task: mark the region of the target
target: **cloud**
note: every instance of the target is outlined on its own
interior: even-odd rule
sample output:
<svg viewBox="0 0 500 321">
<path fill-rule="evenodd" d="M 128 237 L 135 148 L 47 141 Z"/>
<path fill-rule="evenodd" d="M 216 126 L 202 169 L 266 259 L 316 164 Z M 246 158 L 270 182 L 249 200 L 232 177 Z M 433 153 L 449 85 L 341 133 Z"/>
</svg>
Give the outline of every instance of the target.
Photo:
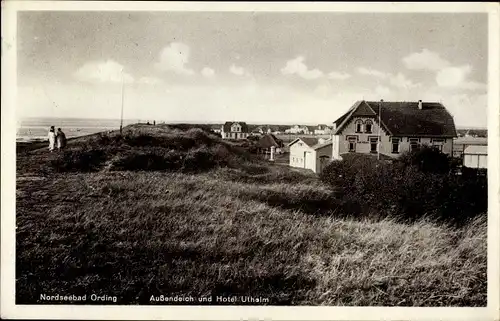
<svg viewBox="0 0 500 321">
<path fill-rule="evenodd" d="M 388 73 L 383 72 L 373 69 L 371 69 L 363 67 L 360 67 L 356 69 L 359 74 L 373 76 L 378 78 L 385 79 L 389 77 L 391 75 Z"/>
<path fill-rule="evenodd" d="M 183 75 L 193 75 L 194 71 L 186 66 L 188 63 L 190 55 L 190 47 L 182 43 L 175 42 L 163 48 L 160 54 L 160 61 L 156 64 L 157 68 L 163 71 L 171 71 Z"/>
<path fill-rule="evenodd" d="M 428 70 L 436 73 L 435 79 L 438 86 L 442 88 L 453 89 L 478 90 L 486 89 L 486 84 L 481 83 L 474 81 L 470 81 L 467 79 L 472 69 L 471 65 L 456 66 L 452 66 L 450 62 L 443 58 L 439 54 L 424 48 L 421 52 L 413 53 L 402 59 L 406 68 L 414 70 Z"/>
<path fill-rule="evenodd" d="M 201 73 L 204 77 L 209 78 L 213 77 L 215 75 L 215 71 L 212 69 L 208 67 L 204 67 L 201 72 Z"/>
<path fill-rule="evenodd" d="M 464 82 L 467 76 L 471 72 L 472 68 L 468 65 L 457 67 L 451 67 L 445 68 L 439 71 L 436 75 L 436 80 L 437 84 L 441 87 L 457 87 Z"/>
<path fill-rule="evenodd" d="M 413 83 L 413 81 L 407 78 L 404 74 L 400 73 L 396 74 L 398 75 L 391 75 L 390 78 L 390 84 L 398 88 L 410 89 L 411 88 L 419 87 L 422 84 L 417 83 Z"/>
<path fill-rule="evenodd" d="M 229 71 L 233 74 L 240 76 L 247 74 L 247 73 L 243 67 L 239 67 L 233 64 L 230 68 Z"/>
<path fill-rule="evenodd" d="M 318 69 L 314 69 L 310 70 L 304 63 L 305 58 L 302 56 L 297 57 L 297 58 L 287 61 L 286 65 L 281 70 L 282 74 L 287 75 L 297 75 L 307 80 L 311 80 L 319 78 L 323 76 L 323 72 Z"/>
<path fill-rule="evenodd" d="M 89 62 L 85 64 L 77 70 L 74 74 L 75 78 L 81 81 L 95 83 L 121 83 L 122 81 L 126 83 L 132 83 L 134 80 L 133 76 L 125 72 L 124 71 L 124 66 L 112 60 L 108 60 L 106 61 L 99 61 Z"/>
<path fill-rule="evenodd" d="M 441 58 L 439 54 L 426 49 L 424 49 L 420 52 L 413 53 L 407 56 L 402 59 L 404 64 L 408 69 L 415 70 L 427 70 L 436 71 L 440 70 L 449 66 L 450 64 L 446 59 Z"/>
<path fill-rule="evenodd" d="M 378 70 L 360 67 L 356 69 L 359 74 L 371 76 L 381 79 L 388 80 L 391 85 L 398 88 L 410 89 L 411 88 L 419 87 L 422 84 L 415 83 L 400 72 L 396 75 L 389 73 L 383 72 Z"/>
<path fill-rule="evenodd" d="M 486 89 L 486 84 L 481 83 L 467 80 L 468 76 L 472 70 L 472 66 L 468 65 L 456 67 L 451 67 L 445 68 L 439 71 L 436 75 L 436 81 L 437 85 L 443 88 L 454 89 L 462 89 L 471 90 Z"/>
<path fill-rule="evenodd" d="M 165 82 L 161 79 L 154 77 L 142 77 L 137 80 L 137 83 L 141 84 L 154 85 L 161 84 Z"/>
<path fill-rule="evenodd" d="M 329 79 L 341 80 L 345 80 L 351 77 L 351 75 L 347 73 L 341 72 L 339 72 L 333 71 L 329 73 L 328 76 Z"/>
<path fill-rule="evenodd" d="M 378 85 L 375 90 L 376 94 L 380 96 L 386 96 L 390 94 L 392 92 L 390 88 L 384 86 Z"/>
</svg>

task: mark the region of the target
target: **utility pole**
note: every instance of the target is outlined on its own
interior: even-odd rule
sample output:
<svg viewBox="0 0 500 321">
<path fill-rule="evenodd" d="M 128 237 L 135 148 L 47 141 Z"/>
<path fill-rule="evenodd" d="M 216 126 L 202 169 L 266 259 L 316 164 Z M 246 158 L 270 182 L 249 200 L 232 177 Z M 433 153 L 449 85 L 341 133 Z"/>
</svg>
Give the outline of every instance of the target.
<svg viewBox="0 0 500 321">
<path fill-rule="evenodd" d="M 120 125 L 120 135 L 122 135 L 123 121 L 123 117 L 124 99 L 124 82 L 123 73 L 122 75 L 122 80 L 121 97 L 121 108 Z"/>
<path fill-rule="evenodd" d="M 381 121 L 382 103 L 381 105 L 382 99 L 379 103 L 379 121 L 378 128 L 379 126 L 378 133 L 378 141 L 377 156 L 377 160 L 380 160 L 380 156 L 381 138 Z"/>
</svg>

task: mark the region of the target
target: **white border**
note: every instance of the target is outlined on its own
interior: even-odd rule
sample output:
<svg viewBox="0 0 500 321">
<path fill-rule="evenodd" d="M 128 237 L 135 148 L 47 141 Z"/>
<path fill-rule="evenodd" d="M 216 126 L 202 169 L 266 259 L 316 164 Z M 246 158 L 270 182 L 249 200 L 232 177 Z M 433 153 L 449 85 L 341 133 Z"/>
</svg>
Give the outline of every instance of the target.
<svg viewBox="0 0 500 321">
<path fill-rule="evenodd" d="M 345 3 L 288 3 L 256 2 L 252 3 L 234 2 L 219 3 L 197 2 L 104 2 L 84 1 L 80 2 L 62 1 L 2 1 L 2 53 L 1 164 L 2 168 L 1 215 L 1 293 L 0 312 L 2 318 L 38 319 L 42 318 L 63 319 L 108 319 L 141 320 L 147 319 L 210 320 L 266 319 L 279 320 L 386 320 L 390 319 L 405 320 L 500 320 L 499 273 L 499 244 L 500 210 L 499 201 L 500 189 L 499 180 L 500 112 L 499 85 L 500 81 L 499 50 L 500 9 L 496 3 Z M 489 12 L 489 49 L 488 66 L 489 88 L 488 93 L 489 165 L 488 266 L 488 308 L 430 308 L 342 307 L 234 307 L 212 306 L 208 307 L 190 306 L 31 306 L 15 305 L 14 297 L 15 285 L 15 181 L 16 169 L 15 164 L 16 48 L 16 13 L 23 10 L 37 11 L 46 10 L 73 11 L 275 11 L 288 12 L 293 11 L 368 12 Z"/>
</svg>

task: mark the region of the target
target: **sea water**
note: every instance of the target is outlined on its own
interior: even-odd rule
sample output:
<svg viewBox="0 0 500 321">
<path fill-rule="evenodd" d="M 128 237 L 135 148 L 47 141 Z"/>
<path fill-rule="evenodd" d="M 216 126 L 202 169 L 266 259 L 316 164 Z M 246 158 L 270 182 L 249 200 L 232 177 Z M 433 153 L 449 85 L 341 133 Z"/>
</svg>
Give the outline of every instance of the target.
<svg viewBox="0 0 500 321">
<path fill-rule="evenodd" d="M 94 119 L 72 118 L 25 118 L 18 121 L 17 126 L 16 141 L 21 142 L 26 142 L 40 140 L 47 140 L 48 132 L 51 126 L 56 128 L 61 128 L 68 138 L 87 135 L 100 132 L 119 129 L 120 123 L 120 119 Z M 138 120 L 123 120 L 123 126 L 138 122 Z"/>
</svg>

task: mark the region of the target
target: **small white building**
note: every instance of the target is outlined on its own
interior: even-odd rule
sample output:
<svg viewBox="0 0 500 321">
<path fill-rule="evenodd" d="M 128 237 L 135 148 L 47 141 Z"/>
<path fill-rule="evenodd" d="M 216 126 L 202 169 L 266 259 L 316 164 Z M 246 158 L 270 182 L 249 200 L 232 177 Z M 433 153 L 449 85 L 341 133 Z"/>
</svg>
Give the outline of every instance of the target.
<svg viewBox="0 0 500 321">
<path fill-rule="evenodd" d="M 288 144 L 290 154 L 289 165 L 292 167 L 308 169 L 316 173 L 320 173 L 330 162 L 332 153 L 332 140 L 319 139 L 310 137 L 304 137 L 302 138 L 298 138 Z"/>
<path fill-rule="evenodd" d="M 295 125 L 290 128 L 285 130 L 285 133 L 290 134 L 306 134 L 306 135 L 310 134 L 310 131 L 308 127 L 303 125 Z"/>
<path fill-rule="evenodd" d="M 331 134 L 332 132 L 331 128 L 326 125 L 322 124 L 319 124 L 314 130 L 314 134 L 317 135 L 322 135 Z"/>
<path fill-rule="evenodd" d="M 465 148 L 463 158 L 463 166 L 465 167 L 477 169 L 487 169 L 487 146 L 476 145 L 472 145 Z"/>
</svg>

